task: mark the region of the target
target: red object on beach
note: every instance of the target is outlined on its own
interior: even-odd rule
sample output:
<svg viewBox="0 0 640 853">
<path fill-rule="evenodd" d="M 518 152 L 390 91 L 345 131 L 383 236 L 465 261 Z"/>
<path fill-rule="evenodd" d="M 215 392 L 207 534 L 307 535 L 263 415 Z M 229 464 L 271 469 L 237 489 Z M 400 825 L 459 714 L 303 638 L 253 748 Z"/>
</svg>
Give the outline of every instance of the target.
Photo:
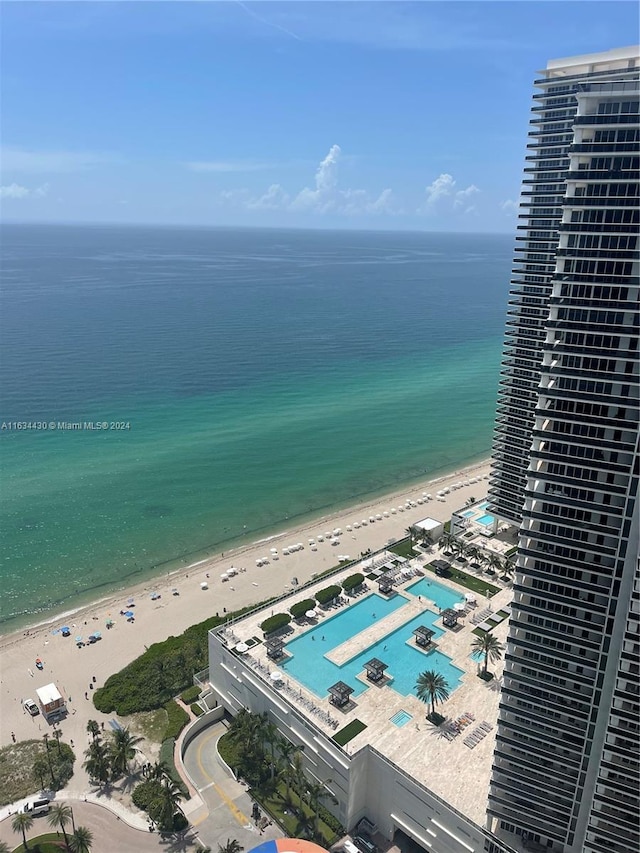
<svg viewBox="0 0 640 853">
<path fill-rule="evenodd" d="M 37 658 L 35 662 L 36 667 L 40 670 L 43 670 L 43 663 L 41 659 L 39 658 Z"/>
</svg>

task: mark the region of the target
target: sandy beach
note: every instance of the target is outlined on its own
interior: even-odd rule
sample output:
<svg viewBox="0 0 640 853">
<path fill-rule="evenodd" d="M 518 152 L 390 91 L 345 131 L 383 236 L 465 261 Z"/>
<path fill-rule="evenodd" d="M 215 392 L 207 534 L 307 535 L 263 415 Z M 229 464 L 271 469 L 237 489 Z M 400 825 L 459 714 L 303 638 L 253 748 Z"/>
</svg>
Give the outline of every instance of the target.
<svg viewBox="0 0 640 853">
<path fill-rule="evenodd" d="M 54 681 L 68 701 L 69 714 L 61 725 L 65 741 L 75 741 L 78 751 L 85 749 L 87 720 L 91 718 L 107 723 L 107 717 L 98 713 L 91 702 L 90 682 L 97 687 L 150 646 L 213 615 L 237 609 L 282 593 L 295 576 L 301 584 L 338 563 L 338 553 L 355 559 L 366 549 L 378 550 L 391 539 L 404 537 L 408 526 L 427 516 L 444 521 L 471 496 L 480 499 L 486 495 L 489 464 L 485 462 L 351 507 L 290 530 L 190 566 L 170 576 L 130 588 L 63 617 L 0 638 L 2 669 L 0 681 L 0 745 L 10 744 L 13 732 L 18 740 L 40 736 L 50 728 L 42 716 L 30 717 L 20 705 L 23 698 L 35 698 L 35 689 Z M 337 547 L 323 540 L 313 552 L 307 542 L 339 527 L 343 531 Z M 442 500 L 435 499 L 438 491 L 472 477 L 484 479 L 452 491 Z M 102 632 L 102 641 L 77 649 L 74 639 L 79 634 L 85 639 L 95 630 Z M 130 622 L 120 614 L 132 597 L 136 621 Z M 434 499 L 399 512 L 408 500 L 416 502 L 429 492 Z M 258 568 L 256 560 L 270 556 L 270 548 L 277 548 L 279 557 Z M 302 542 L 304 549 L 286 556 L 281 553 L 284 547 Z M 224 583 L 220 576 L 232 566 L 241 571 Z M 56 629 L 68 624 L 72 635 L 64 638 Z M 364 519 L 368 524 L 348 532 L 346 527 Z M 369 517 L 386 513 L 390 515 L 370 524 Z M 42 659 L 44 670 L 35 669 L 36 658 Z M 108 631 L 104 626 L 109 618 L 116 624 Z M 72 786 L 78 787 L 78 765 Z M 160 597 L 152 601 L 151 594 L 156 592 Z M 180 595 L 171 594 L 174 587 Z M 200 588 L 205 581 L 209 588 Z"/>
</svg>

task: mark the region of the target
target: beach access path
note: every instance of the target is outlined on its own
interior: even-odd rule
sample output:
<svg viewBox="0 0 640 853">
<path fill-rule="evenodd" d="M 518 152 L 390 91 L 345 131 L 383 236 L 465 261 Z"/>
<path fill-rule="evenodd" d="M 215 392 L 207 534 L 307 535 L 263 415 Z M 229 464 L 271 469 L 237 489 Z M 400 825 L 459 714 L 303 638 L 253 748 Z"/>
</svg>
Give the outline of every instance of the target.
<svg viewBox="0 0 640 853">
<path fill-rule="evenodd" d="M 92 691 L 152 645 L 224 610 L 229 612 L 284 592 L 295 576 L 301 584 L 338 563 L 338 553 L 355 558 L 368 549 L 380 549 L 392 539 L 401 539 L 410 525 L 428 516 L 445 521 L 472 496 L 479 500 L 486 495 L 486 479 L 455 489 L 441 501 L 434 498 L 437 492 L 453 484 L 483 477 L 489 470 L 486 462 L 465 470 L 398 490 L 392 494 L 352 506 L 266 540 L 215 557 L 170 576 L 129 589 L 63 618 L 0 638 L 0 746 L 12 743 L 12 732 L 18 740 L 37 738 L 52 730 L 42 716 L 30 717 L 22 708 L 21 699 L 35 697 L 35 689 L 54 681 L 67 701 L 69 713 L 60 725 L 65 743 L 73 742 L 77 758 L 72 786 L 74 790 L 92 790 L 81 765 L 89 737 L 85 728 L 89 719 L 96 719 L 108 732 L 111 716 L 98 713 L 91 700 Z M 308 540 L 340 527 L 339 546 L 319 541 L 315 552 L 310 549 Z M 95 630 L 101 630 L 102 640 L 77 649 L 74 639 L 77 634 L 86 637 Z M 131 597 L 134 601 L 135 622 L 130 622 L 120 614 Z M 278 548 L 279 558 L 259 568 L 255 561 L 270 554 L 271 547 Z M 434 500 L 398 511 L 409 500 L 416 502 L 425 493 L 432 493 Z M 220 576 L 232 566 L 246 569 L 223 583 Z M 303 542 L 304 549 L 283 557 L 282 547 Z M 72 636 L 66 637 L 52 631 L 69 624 Z M 347 532 L 346 526 L 367 519 L 367 526 Z M 35 669 L 36 657 L 43 661 L 43 671 Z M 115 623 L 111 629 L 104 628 L 109 618 Z M 368 518 L 378 515 L 383 517 L 370 524 Z M 151 600 L 151 592 L 160 593 L 160 598 Z M 175 586 L 180 595 L 174 596 L 171 591 Z M 208 589 L 201 589 L 201 583 L 208 583 Z"/>
</svg>

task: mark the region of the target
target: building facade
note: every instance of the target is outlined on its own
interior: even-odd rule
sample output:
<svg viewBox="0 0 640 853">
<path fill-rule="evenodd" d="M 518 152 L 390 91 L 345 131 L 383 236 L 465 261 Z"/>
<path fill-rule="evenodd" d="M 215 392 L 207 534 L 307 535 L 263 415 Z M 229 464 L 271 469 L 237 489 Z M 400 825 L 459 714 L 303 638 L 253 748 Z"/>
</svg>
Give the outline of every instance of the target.
<svg viewBox="0 0 640 853">
<path fill-rule="evenodd" d="M 632 48 L 550 62 L 543 76 L 534 83 L 541 90 L 534 97 L 526 161 L 500 380 L 492 458 L 493 468 L 489 491 L 490 511 L 518 527 L 521 522 L 544 343 L 559 246 L 558 236 L 567 228 L 563 216 L 568 174 L 572 162 L 581 169 L 588 164 L 589 156 L 572 157 L 576 144 L 592 144 L 593 159 L 615 149 L 620 156 L 638 151 L 637 131 L 628 122 L 630 115 L 612 116 L 595 138 L 596 127 L 590 126 L 575 128 L 574 121 L 578 108 L 578 94 L 596 83 L 620 85 L 637 79 L 637 48 Z M 618 235 L 619 216 L 630 213 L 618 207 L 607 214 L 613 229 L 604 233 Z M 616 244 L 615 255 L 625 251 Z M 567 246 L 565 239 L 563 248 L 575 250 L 576 246 Z M 608 143 L 601 133 L 606 127 Z M 590 203 L 586 197 L 580 203 L 584 206 Z M 580 262 L 591 260 L 580 256 Z"/>
<path fill-rule="evenodd" d="M 519 552 L 488 808 L 489 826 L 499 836 L 570 853 L 631 853 L 640 849 L 638 793 L 639 789 L 640 585 L 638 550 L 640 514 L 638 507 L 639 273 L 638 255 L 640 148 L 638 48 L 550 62 L 534 99 L 534 129 L 526 173 L 519 254 L 510 306 L 498 413 L 490 495 L 493 512 L 520 526 Z"/>
</svg>

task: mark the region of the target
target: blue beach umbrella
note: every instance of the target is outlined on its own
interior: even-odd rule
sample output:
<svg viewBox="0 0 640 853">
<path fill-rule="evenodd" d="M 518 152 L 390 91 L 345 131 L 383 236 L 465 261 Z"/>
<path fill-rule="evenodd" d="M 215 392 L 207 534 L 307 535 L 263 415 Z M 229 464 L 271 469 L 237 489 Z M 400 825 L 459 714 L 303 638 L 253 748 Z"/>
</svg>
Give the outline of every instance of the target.
<svg viewBox="0 0 640 853">
<path fill-rule="evenodd" d="M 126 610 L 123 615 L 127 618 L 133 618 L 135 615 L 133 611 L 129 610 Z"/>
</svg>

